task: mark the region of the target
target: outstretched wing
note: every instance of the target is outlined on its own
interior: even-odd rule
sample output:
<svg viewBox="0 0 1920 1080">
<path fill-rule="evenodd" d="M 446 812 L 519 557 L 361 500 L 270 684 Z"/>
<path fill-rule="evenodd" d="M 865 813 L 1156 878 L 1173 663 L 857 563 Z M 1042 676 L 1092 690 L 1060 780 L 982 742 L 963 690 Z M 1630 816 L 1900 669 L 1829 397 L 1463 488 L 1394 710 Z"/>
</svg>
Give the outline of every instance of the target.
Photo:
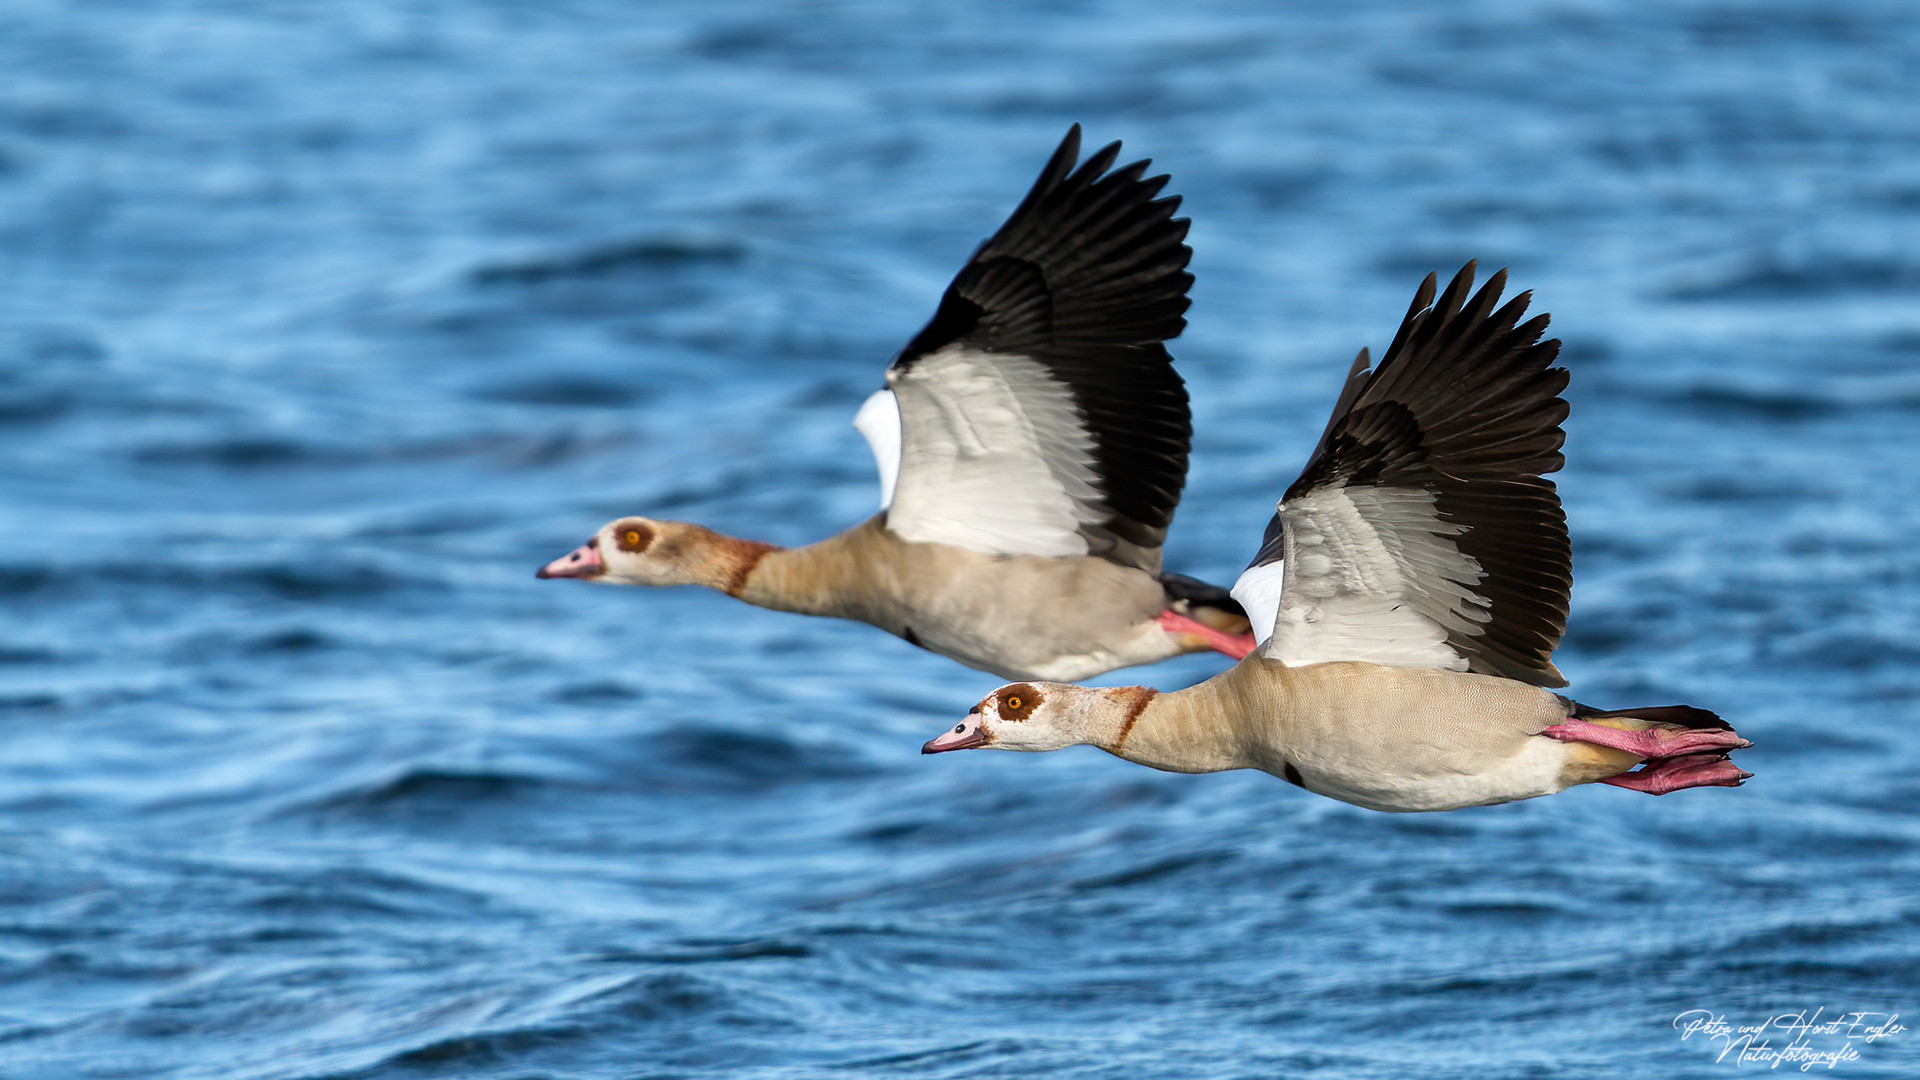
<svg viewBox="0 0 1920 1080">
<path fill-rule="evenodd" d="M 1550 658 L 1565 628 L 1571 581 L 1570 543 L 1555 486 L 1543 476 L 1563 466 L 1566 369 L 1553 367 L 1560 342 L 1538 340 L 1549 319 L 1544 313 L 1516 327 L 1530 300 L 1526 292 L 1496 310 L 1506 272 L 1497 273 L 1469 300 L 1475 266 L 1469 262 L 1434 303 L 1435 279 L 1429 274 L 1378 368 L 1361 351 L 1310 463 L 1282 500 L 1259 555 L 1234 592 L 1248 608 L 1278 607 L 1263 654 L 1292 665 L 1344 660 L 1477 671 L 1546 686 L 1566 685 Z M 1270 597 L 1278 569 L 1277 605 Z"/>
<path fill-rule="evenodd" d="M 1081 130 L 1075 124 L 1009 221 L 979 247 L 946 292 L 933 319 L 892 362 L 886 380 L 898 412 L 899 452 L 886 527 L 906 540 L 950 544 L 991 553 L 1059 556 L 1092 554 L 1157 573 L 1162 542 L 1184 485 L 1191 431 L 1187 394 L 1162 342 L 1182 332 L 1190 282 L 1186 219 L 1174 219 L 1179 197 L 1158 197 L 1167 177 L 1142 178 L 1147 161 L 1113 169 L 1120 144 L 1110 144 L 1077 166 Z"/>
</svg>

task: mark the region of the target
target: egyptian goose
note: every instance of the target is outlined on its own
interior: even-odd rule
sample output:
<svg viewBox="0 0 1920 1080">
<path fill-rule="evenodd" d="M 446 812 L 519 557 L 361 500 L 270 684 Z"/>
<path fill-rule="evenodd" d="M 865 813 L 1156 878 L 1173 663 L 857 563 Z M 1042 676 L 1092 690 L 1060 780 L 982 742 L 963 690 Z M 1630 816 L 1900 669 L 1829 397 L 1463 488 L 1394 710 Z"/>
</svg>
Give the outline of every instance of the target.
<svg viewBox="0 0 1920 1080">
<path fill-rule="evenodd" d="M 1244 613 L 1226 590 L 1161 570 L 1161 547 L 1185 482 L 1191 431 L 1187 394 L 1163 343 L 1185 328 L 1190 253 L 1177 196 L 1157 198 L 1168 177 L 1143 178 L 1147 160 L 1115 169 L 1117 141 L 1079 164 L 1080 128 L 1075 124 L 1009 220 L 977 250 L 946 291 L 933 318 L 890 364 L 885 387 L 866 401 L 855 422 L 873 449 L 881 473 L 882 509 L 874 518 L 819 543 L 791 550 L 721 535 L 698 525 L 627 516 L 604 525 L 587 544 L 539 569 L 541 578 L 577 578 L 605 584 L 707 586 L 761 607 L 866 621 L 921 647 L 1006 678 L 1078 680 L 1118 667 L 1213 649 L 1241 658 L 1255 643 Z"/>
<path fill-rule="evenodd" d="M 1145 687 L 1097 689 L 1037 681 L 1005 686 L 983 699 L 958 726 L 925 744 L 925 754 L 979 747 L 1038 752 L 1087 743 L 1148 767 L 1183 773 L 1258 768 L 1322 795 L 1380 811 L 1434 811 L 1529 798 L 1596 781 L 1656 795 L 1693 786 L 1736 786 L 1749 777 L 1727 755 L 1750 744 L 1711 712 L 1680 705 L 1599 712 L 1546 689 L 1566 684 L 1549 659 L 1565 628 L 1571 579 L 1569 538 L 1555 486 L 1542 476 L 1561 468 L 1567 372 L 1552 365 L 1560 342 L 1539 340 L 1547 315 L 1516 326 L 1529 302 L 1525 293 L 1495 311 L 1506 273 L 1495 274 L 1469 301 L 1475 265 L 1469 263 L 1434 303 L 1434 277 L 1428 276 L 1378 368 L 1360 352 L 1314 455 L 1278 505 L 1261 549 L 1234 589 L 1261 631 L 1262 647 L 1226 672 L 1193 688 L 1164 694 Z"/>
</svg>

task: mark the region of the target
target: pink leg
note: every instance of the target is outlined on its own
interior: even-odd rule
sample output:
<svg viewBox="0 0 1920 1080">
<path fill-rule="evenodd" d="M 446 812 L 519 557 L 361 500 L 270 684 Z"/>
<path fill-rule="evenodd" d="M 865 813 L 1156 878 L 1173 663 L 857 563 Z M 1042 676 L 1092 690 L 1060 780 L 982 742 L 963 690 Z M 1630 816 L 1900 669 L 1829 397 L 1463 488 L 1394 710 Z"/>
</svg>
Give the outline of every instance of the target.
<svg viewBox="0 0 1920 1080">
<path fill-rule="evenodd" d="M 1154 619 L 1163 630 L 1172 635 L 1191 634 L 1201 636 L 1213 650 L 1237 659 L 1243 658 L 1254 650 L 1257 644 L 1255 636 L 1251 632 L 1237 635 L 1224 633 L 1187 617 L 1167 610 Z"/>
<path fill-rule="evenodd" d="M 1650 760 L 1670 758 L 1710 751 L 1725 751 L 1752 746 L 1749 741 L 1726 729 L 1695 729 L 1656 727 L 1640 731 L 1627 731 L 1575 719 L 1571 719 L 1545 729 L 1542 734 L 1564 742 L 1583 742 L 1620 750 Z"/>
<path fill-rule="evenodd" d="M 1646 765 L 1634 771 L 1606 779 L 1602 783 L 1656 795 L 1693 787 L 1716 786 L 1738 787 L 1753 775 L 1740 769 L 1723 754 L 1711 753 L 1670 758 Z"/>
</svg>

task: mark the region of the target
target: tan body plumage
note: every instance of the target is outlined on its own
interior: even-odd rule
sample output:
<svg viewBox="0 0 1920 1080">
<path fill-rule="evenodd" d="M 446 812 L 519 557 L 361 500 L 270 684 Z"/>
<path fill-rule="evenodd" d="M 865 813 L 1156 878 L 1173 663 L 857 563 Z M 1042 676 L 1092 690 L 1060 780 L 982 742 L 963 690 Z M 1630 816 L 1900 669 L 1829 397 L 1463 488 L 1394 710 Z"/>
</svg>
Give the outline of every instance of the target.
<svg viewBox="0 0 1920 1080">
<path fill-rule="evenodd" d="M 1295 668 L 1255 655 L 1206 682 L 1181 691 L 1144 696 L 1135 688 L 1100 691 L 1045 685 L 1034 688 L 1045 698 L 1068 693 L 1086 698 L 1081 723 L 1086 741 L 1128 761 L 1167 771 L 1197 773 L 1255 768 L 1335 799 L 1382 811 L 1431 811 L 1531 798 L 1624 773 L 1642 760 L 1624 751 L 1543 737 L 1541 732 L 1572 717 L 1571 702 L 1544 688 L 1486 675 L 1357 663 L 1326 663 Z M 1635 721 L 1607 720 L 1610 726 L 1640 727 Z"/>
<path fill-rule="evenodd" d="M 1153 575 L 1102 559 L 990 555 L 952 545 L 905 542 L 886 530 L 880 516 L 858 527 L 807 547 L 770 551 L 759 558 L 734 596 L 765 608 L 863 621 L 968 665 L 1015 678 L 1073 681 L 1121 666 L 1154 662 L 1185 652 L 1206 651 L 1212 646 L 1196 636 L 1169 633 L 1153 620 L 1168 607 L 1164 588 Z"/>
</svg>

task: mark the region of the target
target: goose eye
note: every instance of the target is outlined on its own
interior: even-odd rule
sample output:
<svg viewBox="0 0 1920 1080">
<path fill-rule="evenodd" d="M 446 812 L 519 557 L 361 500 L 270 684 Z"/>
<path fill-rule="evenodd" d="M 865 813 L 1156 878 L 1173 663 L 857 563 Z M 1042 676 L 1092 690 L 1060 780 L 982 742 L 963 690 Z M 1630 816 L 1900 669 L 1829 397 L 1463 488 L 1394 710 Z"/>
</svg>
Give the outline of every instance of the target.
<svg viewBox="0 0 1920 1080">
<path fill-rule="evenodd" d="M 638 545 L 640 537 L 638 532 L 634 530 L 629 530 L 624 535 L 625 541 L 630 545 Z"/>
<path fill-rule="evenodd" d="M 998 693 L 998 713 L 1001 719 L 1012 721 L 1025 721 L 1043 698 L 1041 691 L 1032 684 L 1019 683 L 1002 688 Z"/>
</svg>

